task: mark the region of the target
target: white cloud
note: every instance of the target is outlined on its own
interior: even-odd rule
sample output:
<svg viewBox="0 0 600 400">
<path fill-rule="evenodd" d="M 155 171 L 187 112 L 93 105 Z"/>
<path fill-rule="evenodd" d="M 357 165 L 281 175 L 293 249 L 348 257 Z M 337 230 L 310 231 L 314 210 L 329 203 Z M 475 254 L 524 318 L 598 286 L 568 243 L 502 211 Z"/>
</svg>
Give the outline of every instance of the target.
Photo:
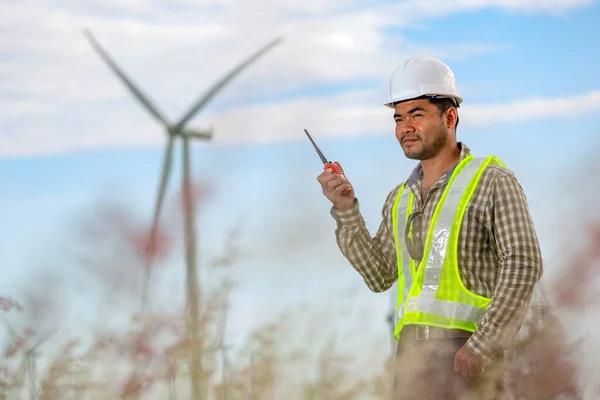
<svg viewBox="0 0 600 400">
<path fill-rule="evenodd" d="M 129 0 L 110 3 L 94 0 L 73 2 L 51 0 L 44 2 L 3 2 L 0 18 L 0 140 L 0 155 L 15 155 L 61 151 L 93 146 L 152 145 L 163 141 L 159 126 L 152 122 L 93 52 L 81 33 L 84 28 L 90 28 L 100 42 L 171 119 L 179 118 L 200 92 L 232 66 L 274 37 L 284 35 L 285 42 L 243 73 L 212 102 L 205 115 L 194 120 L 194 126 L 206 126 L 210 115 L 217 132 L 217 141 L 229 142 L 244 138 L 268 140 L 292 136 L 302 123 L 333 134 L 348 134 L 389 129 L 386 111 L 376 107 L 384 96 L 388 75 L 402 58 L 417 52 L 425 52 L 449 60 L 502 50 L 504 44 L 472 42 L 437 48 L 411 42 L 401 35 L 386 37 L 383 29 L 413 26 L 420 21 L 462 11 L 490 7 L 524 10 L 561 11 L 588 5 L 590 1 L 527 0 L 513 1 L 436 0 L 371 3 L 367 6 L 357 0 L 278 2 L 270 0 L 176 0 L 168 4 L 144 0 Z M 327 98 L 295 95 L 291 100 L 271 100 L 291 92 L 301 92 L 316 86 L 354 84 L 364 82 L 374 93 L 345 93 Z"/>
<path fill-rule="evenodd" d="M 320 99 L 303 99 L 273 105 L 240 107 L 211 117 L 218 129 L 215 133 L 215 143 L 238 143 L 262 141 L 291 140 L 302 140 L 303 129 L 312 130 L 321 137 L 326 136 L 380 134 L 393 131 L 394 127 L 391 110 L 381 105 L 382 101 L 369 93 L 355 93 L 354 97 L 346 95 Z M 460 108 L 461 126 L 489 125 L 507 122 L 522 122 L 542 119 L 567 118 L 577 118 L 592 112 L 600 113 L 600 90 L 570 97 L 550 98 L 534 98 L 516 101 L 507 104 L 467 105 Z"/>
<path fill-rule="evenodd" d="M 470 5 L 478 7 L 484 6 L 493 7 L 498 7 L 509 10 L 513 10 L 539 12 L 558 13 L 564 12 L 573 9 L 591 5 L 594 3 L 594 0 L 462 0 L 458 2 L 464 5 Z"/>
<path fill-rule="evenodd" d="M 258 104 L 235 107 L 219 113 L 211 113 L 198 118 L 193 125 L 204 129 L 212 125 L 215 129 L 212 144 L 217 145 L 229 145 L 296 140 L 301 141 L 305 140 L 303 129 L 307 129 L 320 138 L 328 137 L 393 133 L 392 110 L 380 105 L 382 101 L 372 92 L 355 92 L 319 98 L 304 98 L 267 104 Z M 77 125 L 63 132 L 59 131 L 60 125 L 55 126 L 56 131 L 51 131 L 39 124 L 32 123 L 25 129 L 21 129 L 16 137 L 10 139 L 0 136 L 0 150 L 6 155 L 15 155 L 37 153 L 51 153 L 97 147 L 162 145 L 166 138 L 160 127 L 138 110 L 116 107 L 110 117 L 91 111 L 82 112 Z M 510 122 L 524 122 L 542 119 L 577 118 L 592 112 L 600 112 L 600 90 L 571 97 L 551 98 L 534 98 L 516 101 L 506 104 L 466 105 L 460 109 L 461 125 L 464 129 L 470 126 L 489 125 Z M 63 140 L 38 142 L 33 149 L 31 144 L 40 138 L 39 132 L 44 132 L 50 137 L 59 137 Z"/>
<path fill-rule="evenodd" d="M 465 109 L 465 119 L 468 123 L 479 124 L 487 124 L 491 121 L 498 122 L 515 121 L 529 121 L 544 118 L 549 118 L 551 119 L 559 117 L 572 118 L 579 117 L 591 112 L 600 112 L 600 90 L 596 90 L 588 93 L 576 95 L 571 97 L 545 98 L 540 97 L 514 101 L 508 104 L 490 105 L 476 105 Z"/>
</svg>

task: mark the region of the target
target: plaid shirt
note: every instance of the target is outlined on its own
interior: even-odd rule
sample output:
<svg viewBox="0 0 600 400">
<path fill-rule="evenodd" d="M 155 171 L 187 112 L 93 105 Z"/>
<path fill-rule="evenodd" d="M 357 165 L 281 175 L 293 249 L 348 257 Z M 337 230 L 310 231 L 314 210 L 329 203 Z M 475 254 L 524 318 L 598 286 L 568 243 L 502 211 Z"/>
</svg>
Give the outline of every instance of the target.
<svg viewBox="0 0 600 400">
<path fill-rule="evenodd" d="M 476 331 L 467 342 L 467 346 L 487 363 L 510 345 L 511 340 L 519 329 L 532 295 L 534 286 L 542 274 L 542 259 L 538 239 L 523 191 L 514 174 L 510 170 L 491 164 L 483 173 L 465 214 L 459 237 L 458 260 L 462 280 L 466 288 L 475 293 L 492 299 L 485 314 Z M 331 214 L 337 221 L 336 237 L 339 248 L 350 263 L 362 276 L 368 287 L 375 292 L 382 292 L 392 287 L 398 278 L 398 270 L 392 223 L 392 208 L 401 184 L 388 195 L 383 207 L 382 215 L 383 219 L 375 236 L 371 236 L 360 213 L 358 199 L 350 209 L 338 210 L 332 207 Z M 413 211 L 423 211 L 422 222 L 419 227 L 413 225 L 413 235 L 425 237 L 433 214 L 451 174 L 453 169 L 437 180 L 431 188 L 424 202 L 421 196 L 422 169 L 419 163 L 408 178 L 407 183 L 414 195 Z M 470 154 L 470 148 L 459 142 L 461 160 Z M 400 240 L 405 237 L 401 231 Z"/>
</svg>

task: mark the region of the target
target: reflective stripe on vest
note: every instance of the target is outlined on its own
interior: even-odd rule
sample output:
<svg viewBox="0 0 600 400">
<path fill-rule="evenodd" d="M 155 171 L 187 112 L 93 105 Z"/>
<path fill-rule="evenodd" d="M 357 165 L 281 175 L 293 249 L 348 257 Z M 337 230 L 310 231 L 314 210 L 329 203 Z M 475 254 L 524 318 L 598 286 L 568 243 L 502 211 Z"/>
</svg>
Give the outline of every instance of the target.
<svg viewBox="0 0 600 400">
<path fill-rule="evenodd" d="M 395 235 L 395 240 L 397 252 L 398 268 L 398 299 L 395 316 L 395 326 L 397 326 L 399 321 L 403 319 L 405 302 L 404 301 L 407 297 L 413 282 L 413 274 L 414 264 L 409 255 L 406 246 L 401 246 L 397 235 Z M 398 232 L 398 229 L 404 229 L 408 216 L 412 213 L 413 196 L 408 196 L 411 194 L 410 189 L 403 185 L 397 198 L 392 212 L 393 218 L 393 226 L 394 232 Z M 403 222 L 399 227 L 397 215 L 404 216 Z"/>
<path fill-rule="evenodd" d="M 423 258 L 417 271 L 414 260 L 410 258 L 404 239 L 404 231 L 406 222 L 412 211 L 414 196 L 410 189 L 404 184 L 399 191 L 392 213 L 399 277 L 395 336 L 398 340 L 402 327 L 407 324 L 419 324 L 474 331 L 478 323 L 485 313 L 490 299 L 474 294 L 465 288 L 460 277 L 457 256 L 458 237 L 464 213 L 485 168 L 491 163 L 504 166 L 502 162 L 494 157 L 474 157 L 470 155 L 460 162 L 454 170 L 435 210 L 427 234 Z"/>
</svg>

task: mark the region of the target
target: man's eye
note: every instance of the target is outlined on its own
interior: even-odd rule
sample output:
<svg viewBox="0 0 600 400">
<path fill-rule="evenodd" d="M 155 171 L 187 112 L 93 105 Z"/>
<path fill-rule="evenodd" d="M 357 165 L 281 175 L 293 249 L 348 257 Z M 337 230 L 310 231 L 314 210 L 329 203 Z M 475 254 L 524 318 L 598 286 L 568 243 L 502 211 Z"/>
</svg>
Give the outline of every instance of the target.
<svg viewBox="0 0 600 400">
<path fill-rule="evenodd" d="M 402 122 L 402 120 L 401 119 L 397 119 L 394 121 L 398 124 Z"/>
<path fill-rule="evenodd" d="M 415 115 L 414 113 L 414 118 L 418 118 L 423 116 L 423 114 L 421 113 L 416 113 Z"/>
</svg>

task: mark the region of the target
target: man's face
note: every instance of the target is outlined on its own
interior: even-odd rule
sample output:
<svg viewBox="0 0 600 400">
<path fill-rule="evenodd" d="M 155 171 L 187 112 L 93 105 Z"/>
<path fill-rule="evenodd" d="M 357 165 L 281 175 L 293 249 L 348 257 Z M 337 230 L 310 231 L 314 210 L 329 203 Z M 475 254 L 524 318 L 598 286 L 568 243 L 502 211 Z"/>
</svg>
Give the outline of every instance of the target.
<svg viewBox="0 0 600 400">
<path fill-rule="evenodd" d="M 418 160 L 425 160 L 433 157 L 438 154 L 447 142 L 450 129 L 448 123 L 452 120 L 448 118 L 448 113 L 455 113 L 452 108 L 441 116 L 437 107 L 426 99 L 420 99 L 403 102 L 396 105 L 394 115 L 396 136 L 407 158 Z"/>
</svg>

